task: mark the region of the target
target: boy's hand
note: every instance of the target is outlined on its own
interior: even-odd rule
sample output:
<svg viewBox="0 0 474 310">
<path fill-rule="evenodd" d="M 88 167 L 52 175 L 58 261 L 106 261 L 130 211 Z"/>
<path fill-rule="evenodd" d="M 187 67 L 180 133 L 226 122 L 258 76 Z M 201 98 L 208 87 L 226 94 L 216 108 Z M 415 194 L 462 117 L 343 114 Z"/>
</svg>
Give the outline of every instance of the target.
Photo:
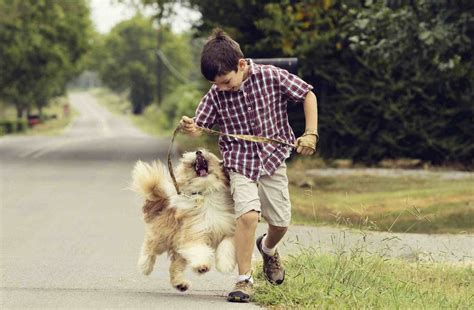
<svg viewBox="0 0 474 310">
<path fill-rule="evenodd" d="M 303 155 L 311 155 L 315 153 L 316 149 L 317 136 L 312 134 L 304 134 L 304 135 L 298 138 L 296 142 L 297 152 Z"/>
<path fill-rule="evenodd" d="M 194 136 L 198 136 L 200 133 L 200 131 L 195 124 L 193 119 L 186 116 L 183 116 L 181 119 L 179 124 L 182 131 L 183 131 L 187 134 Z"/>
</svg>

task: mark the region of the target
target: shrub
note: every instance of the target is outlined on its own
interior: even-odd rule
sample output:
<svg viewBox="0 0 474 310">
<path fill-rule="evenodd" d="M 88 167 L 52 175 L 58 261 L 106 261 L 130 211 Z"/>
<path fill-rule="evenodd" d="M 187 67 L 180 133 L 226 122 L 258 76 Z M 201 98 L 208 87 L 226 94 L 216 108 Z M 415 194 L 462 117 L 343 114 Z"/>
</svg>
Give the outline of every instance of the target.
<svg viewBox="0 0 474 310">
<path fill-rule="evenodd" d="M 171 94 L 166 97 L 162 104 L 161 109 L 162 113 L 166 116 L 166 124 L 164 124 L 166 128 L 171 129 L 175 127 L 178 123 L 180 119 L 184 114 L 190 117 L 194 116 L 197 107 L 203 95 L 193 84 L 178 86 Z"/>
<path fill-rule="evenodd" d="M 22 119 L 16 120 L 2 119 L 4 120 L 0 120 L 0 135 L 11 134 L 17 132 L 21 132 L 26 130 L 27 128 L 27 121 Z"/>
<path fill-rule="evenodd" d="M 17 132 L 21 132 L 26 130 L 28 126 L 28 122 L 26 120 L 22 120 L 23 119 L 19 120 L 16 120 L 16 130 Z"/>
<path fill-rule="evenodd" d="M 320 121 L 320 153 L 327 158 L 350 158 L 360 162 L 375 163 L 386 158 L 416 158 L 436 164 L 447 162 L 458 162 L 470 165 L 474 156 L 474 124 L 472 120 L 474 114 L 473 93 L 474 67 L 472 63 L 472 53 L 474 26 L 474 6 L 471 1 L 423 0 L 408 1 L 335 1 L 327 6 L 314 2 L 299 1 L 268 4 L 265 8 L 270 18 L 258 20 L 258 26 L 268 34 L 267 44 L 273 49 L 280 49 L 282 55 L 299 57 L 302 77 L 314 86 L 319 103 Z M 296 116 L 292 126 L 299 131 L 304 125 L 304 118 Z"/>
</svg>

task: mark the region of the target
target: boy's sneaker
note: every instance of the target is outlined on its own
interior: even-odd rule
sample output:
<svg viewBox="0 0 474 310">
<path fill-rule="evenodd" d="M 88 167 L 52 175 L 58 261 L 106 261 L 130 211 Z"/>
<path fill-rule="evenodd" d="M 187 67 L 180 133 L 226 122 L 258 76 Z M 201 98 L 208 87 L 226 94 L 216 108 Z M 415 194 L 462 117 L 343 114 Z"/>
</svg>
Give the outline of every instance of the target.
<svg viewBox="0 0 474 310">
<path fill-rule="evenodd" d="M 279 255 L 277 250 L 275 250 L 275 255 L 271 256 L 264 253 L 262 249 L 262 240 L 266 234 L 265 234 L 257 238 L 256 243 L 257 247 L 261 254 L 263 258 L 263 272 L 266 278 L 270 283 L 279 285 L 283 283 L 285 276 L 285 271 L 280 261 Z"/>
<path fill-rule="evenodd" d="M 235 302 L 248 303 L 250 300 L 251 295 L 253 290 L 252 287 L 253 285 L 251 281 L 247 279 L 246 280 L 240 281 L 235 284 L 234 288 L 228 295 L 227 300 L 230 302 Z"/>
</svg>

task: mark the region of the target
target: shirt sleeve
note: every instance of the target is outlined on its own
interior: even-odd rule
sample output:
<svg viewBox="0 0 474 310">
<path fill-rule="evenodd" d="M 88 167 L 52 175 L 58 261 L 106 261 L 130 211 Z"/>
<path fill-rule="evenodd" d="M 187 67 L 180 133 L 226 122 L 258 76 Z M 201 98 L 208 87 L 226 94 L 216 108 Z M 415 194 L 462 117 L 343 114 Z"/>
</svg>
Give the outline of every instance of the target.
<svg viewBox="0 0 474 310">
<path fill-rule="evenodd" d="M 304 102 L 307 93 L 313 89 L 311 85 L 307 83 L 297 76 L 288 72 L 289 71 L 282 69 L 278 69 L 279 75 L 280 88 L 282 92 L 290 101 L 295 102 Z"/>
<path fill-rule="evenodd" d="M 217 116 L 217 111 L 215 99 L 212 88 L 201 100 L 196 110 L 194 120 L 197 125 L 201 127 L 210 128 L 215 124 Z"/>
</svg>

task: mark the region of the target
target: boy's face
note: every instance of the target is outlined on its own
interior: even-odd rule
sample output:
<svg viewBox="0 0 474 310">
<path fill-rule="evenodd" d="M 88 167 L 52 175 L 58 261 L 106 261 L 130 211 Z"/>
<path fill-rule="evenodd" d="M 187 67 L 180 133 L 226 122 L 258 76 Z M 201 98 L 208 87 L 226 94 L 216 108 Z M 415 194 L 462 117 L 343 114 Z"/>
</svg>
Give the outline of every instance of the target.
<svg viewBox="0 0 474 310">
<path fill-rule="evenodd" d="M 234 92 L 239 90 L 242 83 L 244 79 L 247 66 L 245 59 L 240 59 L 236 71 L 232 71 L 226 74 L 222 75 L 218 75 L 211 83 L 216 84 L 220 91 L 229 91 Z"/>
</svg>

